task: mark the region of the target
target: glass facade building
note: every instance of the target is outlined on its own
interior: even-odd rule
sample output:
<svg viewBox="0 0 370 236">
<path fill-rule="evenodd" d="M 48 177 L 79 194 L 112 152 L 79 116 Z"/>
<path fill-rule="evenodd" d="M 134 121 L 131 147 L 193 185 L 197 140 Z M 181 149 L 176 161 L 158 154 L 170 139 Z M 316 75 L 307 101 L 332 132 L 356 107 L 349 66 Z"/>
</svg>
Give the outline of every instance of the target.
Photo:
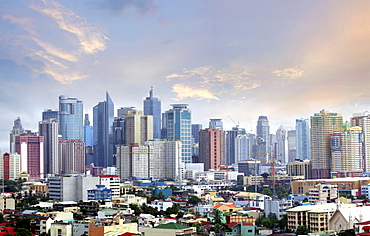
<svg viewBox="0 0 370 236">
<path fill-rule="evenodd" d="M 182 161 L 185 163 L 192 163 L 192 146 L 191 123 L 191 112 L 188 108 L 188 104 L 171 104 L 173 108 L 165 112 L 165 114 L 167 121 L 167 138 L 170 140 L 182 140 Z"/>
<path fill-rule="evenodd" d="M 149 93 L 149 97 L 146 97 L 146 98 L 143 103 L 144 107 L 144 115 L 152 115 L 153 117 L 153 135 L 154 139 L 160 139 L 161 137 L 161 102 L 158 98 L 154 97 L 153 96 L 153 89 L 152 87 Z"/>
<path fill-rule="evenodd" d="M 296 119 L 296 146 L 297 144 L 296 151 L 296 155 L 297 159 L 305 159 L 309 160 L 311 159 L 310 148 L 310 134 L 309 119 L 305 119 L 301 118 L 302 119 Z"/>
<path fill-rule="evenodd" d="M 83 141 L 84 136 L 83 131 L 83 105 L 82 101 L 77 100 L 77 98 L 68 97 L 63 95 L 59 96 L 59 134 L 62 135 L 61 140 L 78 140 Z"/>
</svg>

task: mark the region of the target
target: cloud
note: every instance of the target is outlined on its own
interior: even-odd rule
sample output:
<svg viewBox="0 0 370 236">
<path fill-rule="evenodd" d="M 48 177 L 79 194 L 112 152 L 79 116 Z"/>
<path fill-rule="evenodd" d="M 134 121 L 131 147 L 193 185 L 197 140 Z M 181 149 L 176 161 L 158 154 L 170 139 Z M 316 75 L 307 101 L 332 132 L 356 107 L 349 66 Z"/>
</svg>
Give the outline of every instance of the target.
<svg viewBox="0 0 370 236">
<path fill-rule="evenodd" d="M 284 79 L 293 79 L 293 80 L 298 78 L 302 76 L 303 72 L 303 71 L 298 69 L 292 68 L 285 68 L 287 69 L 280 70 L 276 70 L 272 71 L 272 74 L 276 75 L 276 76 L 281 78 Z"/>
<path fill-rule="evenodd" d="M 158 5 L 156 1 L 152 0 L 97 0 L 91 4 L 98 8 L 111 11 L 116 15 L 122 15 L 122 13 L 131 8 L 135 9 L 140 15 L 144 15 L 148 13 L 157 9 Z"/>
<path fill-rule="evenodd" d="M 95 53 L 99 51 L 105 51 L 107 42 L 110 39 L 102 33 L 96 30 L 92 25 L 88 23 L 86 19 L 78 15 L 71 10 L 63 6 L 56 1 L 49 1 L 43 0 L 44 6 L 36 5 L 30 5 L 30 8 L 34 10 L 44 14 L 50 17 L 58 24 L 59 28 L 68 32 L 76 36 L 79 44 L 82 51 L 87 54 L 91 54 Z"/>
<path fill-rule="evenodd" d="M 203 99 L 207 99 L 220 100 L 209 91 L 205 89 L 201 89 L 191 88 L 191 87 L 180 84 L 176 84 L 171 88 L 173 88 L 171 92 L 177 93 L 175 100 L 181 100 L 187 98 L 194 98 L 198 100 Z"/>
</svg>

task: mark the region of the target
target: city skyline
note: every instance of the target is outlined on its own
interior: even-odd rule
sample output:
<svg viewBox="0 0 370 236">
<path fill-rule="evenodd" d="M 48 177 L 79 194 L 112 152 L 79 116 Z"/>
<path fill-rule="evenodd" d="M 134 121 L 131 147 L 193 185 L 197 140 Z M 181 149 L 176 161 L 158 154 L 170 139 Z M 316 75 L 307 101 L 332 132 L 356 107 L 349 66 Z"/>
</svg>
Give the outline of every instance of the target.
<svg viewBox="0 0 370 236">
<path fill-rule="evenodd" d="M 368 29 L 369 17 L 366 13 L 370 6 L 370 1 L 285 1 L 281 3 L 274 1 L 261 2 L 257 1 L 194 1 L 178 2 L 152 1 L 138 2 L 94 1 L 14 1 L 0 3 L 0 19 L 1 23 L 0 72 L 1 89 L 0 110 L 5 115 L 0 118 L 0 151 L 9 151 L 9 133 L 16 118 L 21 116 L 23 128 L 35 131 L 45 109 L 58 109 L 58 95 L 76 97 L 84 103 L 83 113 L 88 113 L 92 117 L 93 106 L 104 99 L 107 90 L 116 104 L 115 109 L 125 106 L 134 106 L 139 110 L 143 110 L 142 104 L 151 86 L 162 103 L 162 112 L 170 109 L 170 104 L 188 104 L 192 114 L 192 124 L 202 124 L 205 129 L 210 119 L 221 118 L 227 131 L 235 125 L 230 117 L 242 127 L 255 133 L 258 116 L 267 116 L 270 123 L 270 132 L 274 133 L 282 125 L 287 129 L 294 129 L 296 119 L 309 117 L 323 109 L 343 114 L 343 119 L 349 121 L 352 114 L 368 111 L 370 104 L 368 75 L 370 60 L 368 55 L 370 34 Z"/>
</svg>

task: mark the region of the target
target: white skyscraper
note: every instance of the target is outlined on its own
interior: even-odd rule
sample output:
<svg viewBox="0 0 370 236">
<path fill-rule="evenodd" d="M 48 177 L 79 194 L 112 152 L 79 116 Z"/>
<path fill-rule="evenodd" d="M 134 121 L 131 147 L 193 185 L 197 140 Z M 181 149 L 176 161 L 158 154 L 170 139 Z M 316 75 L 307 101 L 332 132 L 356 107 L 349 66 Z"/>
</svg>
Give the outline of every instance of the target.
<svg viewBox="0 0 370 236">
<path fill-rule="evenodd" d="M 370 172 L 370 114 L 369 112 L 366 112 L 362 113 L 355 113 L 351 119 L 351 126 L 358 126 L 362 128 L 363 138 L 363 151 L 364 167 L 366 172 Z"/>
</svg>

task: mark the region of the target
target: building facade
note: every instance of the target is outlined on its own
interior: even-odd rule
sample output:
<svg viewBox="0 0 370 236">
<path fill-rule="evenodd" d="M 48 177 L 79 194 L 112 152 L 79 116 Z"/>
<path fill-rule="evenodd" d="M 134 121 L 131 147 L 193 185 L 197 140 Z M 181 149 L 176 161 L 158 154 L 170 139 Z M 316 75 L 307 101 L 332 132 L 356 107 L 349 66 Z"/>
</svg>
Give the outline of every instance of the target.
<svg viewBox="0 0 370 236">
<path fill-rule="evenodd" d="M 296 159 L 309 159 L 309 161 L 311 157 L 310 142 L 310 132 L 309 119 L 305 119 L 301 118 L 302 119 L 296 119 L 296 136 L 297 150 L 297 154 Z"/>
<path fill-rule="evenodd" d="M 351 126 L 358 126 L 362 128 L 363 138 L 363 153 L 364 165 L 364 169 L 366 172 L 370 172 L 370 114 L 369 112 L 366 112 L 362 113 L 355 113 L 351 119 Z"/>
<path fill-rule="evenodd" d="M 133 110 L 131 111 L 127 111 L 125 117 L 125 141 L 126 145 L 140 144 L 143 145 L 145 141 L 154 139 L 153 138 L 153 116 L 151 115 L 143 115 L 143 111 Z"/>
<path fill-rule="evenodd" d="M 83 142 L 78 140 L 59 140 L 58 147 L 59 151 L 60 169 L 60 173 L 63 174 L 84 174 L 85 172 L 85 146 Z"/>
<path fill-rule="evenodd" d="M 225 164 L 225 160 L 224 156 L 225 152 L 225 133 L 219 129 L 207 128 L 201 130 L 199 134 L 199 162 L 204 163 L 204 170 L 207 171 L 211 169 L 215 170 L 218 169 L 221 164 Z"/>
<path fill-rule="evenodd" d="M 61 163 L 58 154 L 58 136 L 59 124 L 57 119 L 53 118 L 48 118 L 50 119 L 44 120 L 39 122 L 39 135 L 44 137 L 44 168 L 45 174 L 59 174 L 61 169 Z"/>
<path fill-rule="evenodd" d="M 44 136 L 16 136 L 15 145 L 15 152 L 20 154 L 20 168 L 21 172 L 25 172 L 28 173 L 31 179 L 39 179 L 44 177 Z"/>
<path fill-rule="evenodd" d="M 1 159 L 0 157 L 0 173 L 2 173 L 2 174 L 1 178 L 4 179 L 14 180 L 18 179 L 18 175 L 20 172 L 20 155 L 16 153 L 4 153 L 2 157 Z"/>
<path fill-rule="evenodd" d="M 153 117 L 153 138 L 156 139 L 160 139 L 161 137 L 161 101 L 157 98 L 153 96 L 153 87 L 151 87 L 151 89 L 149 93 L 149 97 L 146 97 L 146 98 L 143 103 L 144 109 L 144 115 L 152 115 Z"/>
<path fill-rule="evenodd" d="M 83 141 L 83 103 L 76 98 L 70 97 L 63 95 L 59 96 L 59 132 L 62 140 L 79 140 Z"/>
</svg>

